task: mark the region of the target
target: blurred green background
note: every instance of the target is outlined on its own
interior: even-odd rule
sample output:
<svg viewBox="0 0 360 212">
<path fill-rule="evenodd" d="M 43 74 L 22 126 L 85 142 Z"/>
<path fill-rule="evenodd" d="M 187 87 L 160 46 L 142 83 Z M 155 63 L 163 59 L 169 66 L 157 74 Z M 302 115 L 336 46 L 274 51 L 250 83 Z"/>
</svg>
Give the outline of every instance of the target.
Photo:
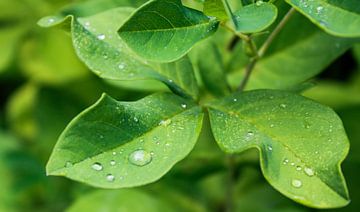
<svg viewBox="0 0 360 212">
<path fill-rule="evenodd" d="M 81 111 L 93 103 L 105 92 L 119 100 L 133 100 L 138 99 L 154 91 L 166 89 L 155 82 L 125 83 L 118 83 L 101 80 L 85 67 L 76 56 L 72 47 L 71 38 L 64 32 L 54 29 L 42 29 L 35 24 L 41 17 L 54 14 L 66 5 L 82 2 L 89 3 L 86 13 L 90 14 L 119 5 L 139 5 L 142 1 L 121 0 L 85 1 L 57 0 L 0 0 L 0 211 L 85 211 L 172 211 L 171 206 L 175 205 L 178 211 L 224 211 L 226 171 L 222 153 L 218 150 L 212 137 L 208 126 L 204 127 L 201 137 L 195 149 L 188 158 L 180 163 L 160 181 L 142 188 L 115 190 L 100 190 L 60 177 L 46 177 L 45 166 L 57 138 L 70 120 Z M 341 116 L 351 142 L 351 152 L 342 167 L 347 181 L 352 201 L 349 206 L 332 211 L 358 211 L 360 207 L 360 136 L 360 44 L 348 51 L 327 67 L 316 79 L 316 86 L 306 91 L 305 95 L 333 108 Z M 299 205 L 284 197 L 267 184 L 260 172 L 257 153 L 253 151 L 247 151 L 238 158 L 238 180 L 236 188 L 236 203 L 238 211 L 317 211 Z"/>
</svg>

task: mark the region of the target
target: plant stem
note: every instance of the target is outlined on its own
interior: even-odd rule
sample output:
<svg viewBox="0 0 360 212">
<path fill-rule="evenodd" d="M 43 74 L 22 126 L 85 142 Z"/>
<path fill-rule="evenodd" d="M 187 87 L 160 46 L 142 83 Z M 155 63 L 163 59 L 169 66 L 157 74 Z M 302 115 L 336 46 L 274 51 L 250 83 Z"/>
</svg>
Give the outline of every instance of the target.
<svg viewBox="0 0 360 212">
<path fill-rule="evenodd" d="M 280 22 L 269 36 L 263 44 L 258 53 L 259 57 L 262 57 L 265 53 L 275 38 L 283 28 L 290 19 L 295 12 L 295 9 L 293 8 L 291 8 L 286 14 Z"/>
<path fill-rule="evenodd" d="M 245 70 L 245 74 L 243 79 L 240 84 L 237 90 L 239 91 L 243 91 L 244 90 L 252 72 L 256 64 L 260 58 L 264 56 L 264 55 L 275 38 L 283 28 L 290 19 L 295 12 L 295 8 L 291 8 L 276 27 L 263 44 L 259 50 L 256 54 L 256 56 L 250 59 L 250 63 L 247 66 Z"/>
</svg>

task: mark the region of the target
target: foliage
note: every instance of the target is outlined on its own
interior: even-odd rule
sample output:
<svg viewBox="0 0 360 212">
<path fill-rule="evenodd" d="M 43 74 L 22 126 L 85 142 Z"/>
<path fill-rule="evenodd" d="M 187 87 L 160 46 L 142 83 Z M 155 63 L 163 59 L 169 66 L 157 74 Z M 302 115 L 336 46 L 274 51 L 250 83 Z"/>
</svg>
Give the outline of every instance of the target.
<svg viewBox="0 0 360 212">
<path fill-rule="evenodd" d="M 337 208 L 341 211 L 355 211 L 360 203 L 359 184 L 356 178 L 359 168 L 360 61 L 360 4 L 355 0 L 288 0 L 284 1 L 236 0 L 135 0 L 60 0 L 15 0 L 0 2 L 0 54 L 0 87 L 2 91 L 0 105 L 0 186 L 5 190 L 0 196 L 0 211 L 181 211 L 309 211 L 326 208 Z"/>
</svg>

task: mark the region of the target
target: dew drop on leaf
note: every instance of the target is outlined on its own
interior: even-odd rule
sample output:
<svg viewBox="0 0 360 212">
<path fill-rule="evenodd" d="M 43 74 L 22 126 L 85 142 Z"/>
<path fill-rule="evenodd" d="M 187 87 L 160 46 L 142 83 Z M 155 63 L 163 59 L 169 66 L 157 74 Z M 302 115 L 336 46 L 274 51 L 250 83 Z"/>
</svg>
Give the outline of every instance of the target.
<svg viewBox="0 0 360 212">
<path fill-rule="evenodd" d="M 315 173 L 314 170 L 308 167 L 305 167 L 304 170 L 305 174 L 309 176 L 314 176 Z"/>
<path fill-rule="evenodd" d="M 302 169 L 302 167 L 301 166 L 297 166 L 296 169 L 297 171 L 301 171 Z"/>
<path fill-rule="evenodd" d="M 159 125 L 167 127 L 168 126 L 171 124 L 171 119 L 166 119 L 168 120 L 161 120 L 159 123 Z"/>
<path fill-rule="evenodd" d="M 127 66 L 123 63 L 120 63 L 118 66 L 119 69 L 122 70 Z"/>
<path fill-rule="evenodd" d="M 115 180 L 115 176 L 111 174 L 109 174 L 106 176 L 106 180 L 110 182 L 113 182 Z"/>
<path fill-rule="evenodd" d="M 111 160 L 110 163 L 110 165 L 114 166 L 116 163 L 114 160 Z"/>
<path fill-rule="evenodd" d="M 152 159 L 152 155 L 148 152 L 144 150 L 136 150 L 130 154 L 129 159 L 130 163 L 131 163 L 138 166 L 142 166 L 146 165 L 150 163 Z"/>
<path fill-rule="evenodd" d="M 281 109 L 282 108 L 286 108 L 286 104 L 282 104 L 284 103 L 280 104 Z"/>
<path fill-rule="evenodd" d="M 100 40 L 103 40 L 107 37 L 103 34 L 101 34 L 96 37 Z"/>
<path fill-rule="evenodd" d="M 288 164 L 289 160 L 285 158 L 283 161 L 284 166 L 285 165 Z"/>
<path fill-rule="evenodd" d="M 292 186 L 296 188 L 300 188 L 302 186 L 302 182 L 301 181 L 297 179 L 293 179 L 291 183 Z"/>
<path fill-rule="evenodd" d="M 181 104 L 181 107 L 185 109 L 186 107 L 187 109 L 187 105 L 185 104 Z"/>
<path fill-rule="evenodd" d="M 91 168 L 97 171 L 101 171 L 103 168 L 103 166 L 99 163 L 98 162 L 94 163 L 91 167 L 93 167 Z"/>
<path fill-rule="evenodd" d="M 73 166 L 73 164 L 72 163 L 68 161 L 67 163 L 66 161 L 65 167 L 68 168 Z"/>
</svg>

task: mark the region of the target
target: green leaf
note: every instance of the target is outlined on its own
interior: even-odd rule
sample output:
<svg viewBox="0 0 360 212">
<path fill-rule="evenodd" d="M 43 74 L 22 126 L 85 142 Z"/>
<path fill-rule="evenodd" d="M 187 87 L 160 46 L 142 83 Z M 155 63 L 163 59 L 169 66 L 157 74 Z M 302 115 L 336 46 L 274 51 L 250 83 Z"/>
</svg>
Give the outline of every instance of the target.
<svg viewBox="0 0 360 212">
<path fill-rule="evenodd" d="M 299 14 L 295 14 L 275 39 L 266 55 L 257 63 L 254 69 L 249 82 L 246 88 L 249 89 L 268 88 L 275 89 L 287 89 L 305 81 L 315 76 L 325 69 L 330 63 L 341 55 L 355 43 L 359 41 L 356 39 L 352 39 L 335 37 L 328 34 L 317 28 L 306 19 Z M 232 64 L 231 70 L 227 70 L 234 73 L 229 74 L 228 78 L 229 82 L 233 87 L 237 87 L 243 77 L 244 71 L 244 64 L 236 65 Z M 230 61 L 242 61 L 247 60 L 242 53 L 233 57 Z"/>
<path fill-rule="evenodd" d="M 184 158 L 193 149 L 201 128 L 203 115 L 200 108 L 187 100 L 171 94 L 164 93 L 152 95 L 136 102 L 119 102 L 105 95 L 94 105 L 75 118 L 68 126 L 60 137 L 49 160 L 47 167 L 47 173 L 51 175 L 59 175 L 95 186 L 106 188 L 117 188 L 137 186 L 153 182 L 157 180 L 167 172 L 177 162 Z"/>
<path fill-rule="evenodd" d="M 319 0 L 315 1 L 311 0 L 286 0 L 287 4 L 288 3 L 314 23 L 328 33 L 336 36 L 349 37 L 360 37 L 360 5 L 358 0 L 345 0 L 341 1 L 337 0 Z"/>
<path fill-rule="evenodd" d="M 211 35 L 216 31 L 219 23 L 217 20 L 209 18 L 200 12 L 196 10 L 189 8 L 183 6 L 180 0 L 154 0 L 145 4 L 133 13 L 133 14 L 124 24 L 119 30 L 119 34 L 129 47 L 140 56 L 149 60 L 161 62 L 169 62 L 177 60 L 186 54 L 194 44 Z"/>
<path fill-rule="evenodd" d="M 214 135 L 221 149 L 229 153 L 239 153 L 251 148 L 257 148 L 260 153 L 260 163 L 263 174 L 272 186 L 288 197 L 298 202 L 312 207 L 324 208 L 340 207 L 349 204 L 349 198 L 345 182 L 340 169 L 340 164 L 347 155 L 349 148 L 348 140 L 341 121 L 334 111 L 311 100 L 293 93 L 273 90 L 258 90 L 231 95 L 226 98 L 210 104 L 210 118 Z"/>
<path fill-rule="evenodd" d="M 225 5 L 227 3 L 223 2 L 226 0 L 205 0 L 203 10 L 205 15 L 216 17 L 220 20 L 225 21 L 228 19 L 229 19 L 227 10 L 224 8 L 226 8 Z"/>
<path fill-rule="evenodd" d="M 196 99 L 198 95 L 198 90 L 195 78 L 191 64 L 187 57 L 182 58 L 178 61 L 172 63 L 162 64 L 151 63 L 132 54 L 123 41 L 119 37 L 116 31 L 123 23 L 133 10 L 132 8 L 116 8 L 90 17 L 82 18 L 73 18 L 69 16 L 65 19 L 58 21 L 60 19 L 55 17 L 49 26 L 62 26 L 68 22 L 68 18 L 72 18 L 71 30 L 74 48 L 80 59 L 94 72 L 102 78 L 114 80 L 133 80 L 156 79 L 166 84 L 173 91 L 184 96 L 190 96 Z M 48 22 L 52 17 L 46 17 L 39 21 L 39 24 Z M 112 21 L 116 18 L 116 22 Z"/>
<path fill-rule="evenodd" d="M 234 13 L 236 24 L 236 31 L 244 33 L 254 33 L 262 31 L 269 27 L 276 19 L 278 13 L 277 8 L 273 4 L 260 1 L 256 2 L 258 3 L 251 4 L 243 7 Z"/>
</svg>

